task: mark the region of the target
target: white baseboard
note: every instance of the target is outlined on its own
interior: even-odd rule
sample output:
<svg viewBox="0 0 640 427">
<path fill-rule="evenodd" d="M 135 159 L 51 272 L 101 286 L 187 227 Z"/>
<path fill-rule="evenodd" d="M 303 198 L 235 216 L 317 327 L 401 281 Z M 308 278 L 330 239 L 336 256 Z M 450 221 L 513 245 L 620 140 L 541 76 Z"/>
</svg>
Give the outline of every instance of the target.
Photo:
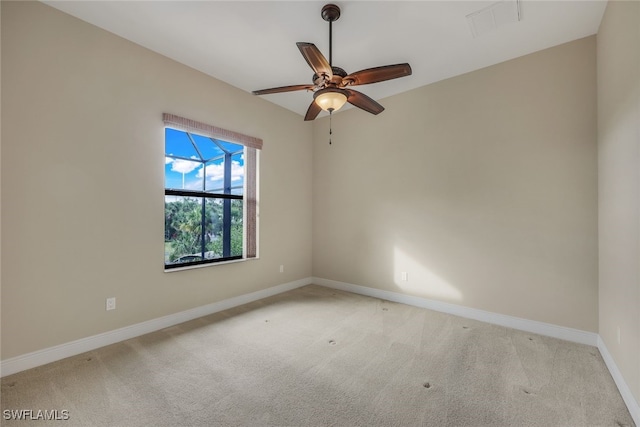
<svg viewBox="0 0 640 427">
<path fill-rule="evenodd" d="M 604 342 L 600 336 L 598 336 L 597 346 L 609 370 L 632 417 L 637 427 L 640 426 L 640 404 L 635 399 L 628 385 L 624 379 L 615 362 L 608 350 Z"/>
<path fill-rule="evenodd" d="M 0 361 L 0 377 L 2 377 L 66 358 L 112 344 L 172 326 L 191 320 L 228 309 L 275 295 L 313 283 L 310 277 L 299 280 L 283 284 L 266 289 L 234 297 L 214 303 L 147 321 L 78 340 Z"/>
<path fill-rule="evenodd" d="M 419 307 L 502 326 L 587 345 L 597 346 L 598 334 L 536 321 L 499 314 L 481 310 L 410 295 L 351 284 L 322 278 L 314 277 L 312 282 L 315 284 L 359 294 Z"/>
</svg>

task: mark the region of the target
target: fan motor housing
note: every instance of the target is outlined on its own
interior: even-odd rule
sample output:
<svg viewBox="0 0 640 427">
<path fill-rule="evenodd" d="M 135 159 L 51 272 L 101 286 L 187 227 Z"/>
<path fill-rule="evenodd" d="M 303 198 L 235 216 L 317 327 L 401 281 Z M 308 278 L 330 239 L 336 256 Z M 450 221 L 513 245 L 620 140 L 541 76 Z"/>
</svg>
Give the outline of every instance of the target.
<svg viewBox="0 0 640 427">
<path fill-rule="evenodd" d="M 347 72 L 343 69 L 339 67 L 332 66 L 332 70 L 333 78 L 327 82 L 333 83 L 336 85 L 340 85 L 343 78 L 347 76 Z M 322 86 L 324 82 L 326 82 L 325 76 L 323 75 L 314 74 L 312 78 L 313 83 L 318 86 Z"/>
</svg>

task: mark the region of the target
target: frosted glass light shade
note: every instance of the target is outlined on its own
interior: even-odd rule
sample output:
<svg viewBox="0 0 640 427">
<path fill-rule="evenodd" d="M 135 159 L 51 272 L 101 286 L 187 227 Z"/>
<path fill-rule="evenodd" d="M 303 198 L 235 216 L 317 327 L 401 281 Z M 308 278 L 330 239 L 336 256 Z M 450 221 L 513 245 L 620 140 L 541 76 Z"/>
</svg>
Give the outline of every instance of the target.
<svg viewBox="0 0 640 427">
<path fill-rule="evenodd" d="M 316 93 L 315 100 L 319 107 L 326 111 L 336 111 L 340 109 L 347 101 L 347 96 L 341 90 L 337 89 L 330 88 L 326 88 L 321 90 Z"/>
</svg>

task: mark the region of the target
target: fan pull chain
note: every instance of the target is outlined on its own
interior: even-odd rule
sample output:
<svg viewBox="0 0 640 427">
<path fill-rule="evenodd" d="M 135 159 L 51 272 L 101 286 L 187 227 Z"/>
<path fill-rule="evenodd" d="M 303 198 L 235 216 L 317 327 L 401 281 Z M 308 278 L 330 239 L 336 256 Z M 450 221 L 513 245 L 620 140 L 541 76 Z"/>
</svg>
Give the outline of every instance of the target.
<svg viewBox="0 0 640 427">
<path fill-rule="evenodd" d="M 329 110 L 330 118 L 330 129 L 329 134 L 330 136 L 329 141 L 329 145 L 332 145 L 331 137 L 332 133 L 332 109 Z"/>
</svg>

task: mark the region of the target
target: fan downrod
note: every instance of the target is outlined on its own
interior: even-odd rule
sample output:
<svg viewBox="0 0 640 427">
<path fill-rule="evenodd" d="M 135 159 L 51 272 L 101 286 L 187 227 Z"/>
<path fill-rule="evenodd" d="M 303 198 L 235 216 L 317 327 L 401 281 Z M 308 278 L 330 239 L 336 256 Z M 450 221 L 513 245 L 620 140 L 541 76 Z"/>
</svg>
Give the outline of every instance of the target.
<svg viewBox="0 0 640 427">
<path fill-rule="evenodd" d="M 326 21 L 331 23 L 339 19 L 340 15 L 340 9 L 337 5 L 333 4 L 327 4 L 322 8 L 321 13 L 322 18 Z"/>
</svg>

